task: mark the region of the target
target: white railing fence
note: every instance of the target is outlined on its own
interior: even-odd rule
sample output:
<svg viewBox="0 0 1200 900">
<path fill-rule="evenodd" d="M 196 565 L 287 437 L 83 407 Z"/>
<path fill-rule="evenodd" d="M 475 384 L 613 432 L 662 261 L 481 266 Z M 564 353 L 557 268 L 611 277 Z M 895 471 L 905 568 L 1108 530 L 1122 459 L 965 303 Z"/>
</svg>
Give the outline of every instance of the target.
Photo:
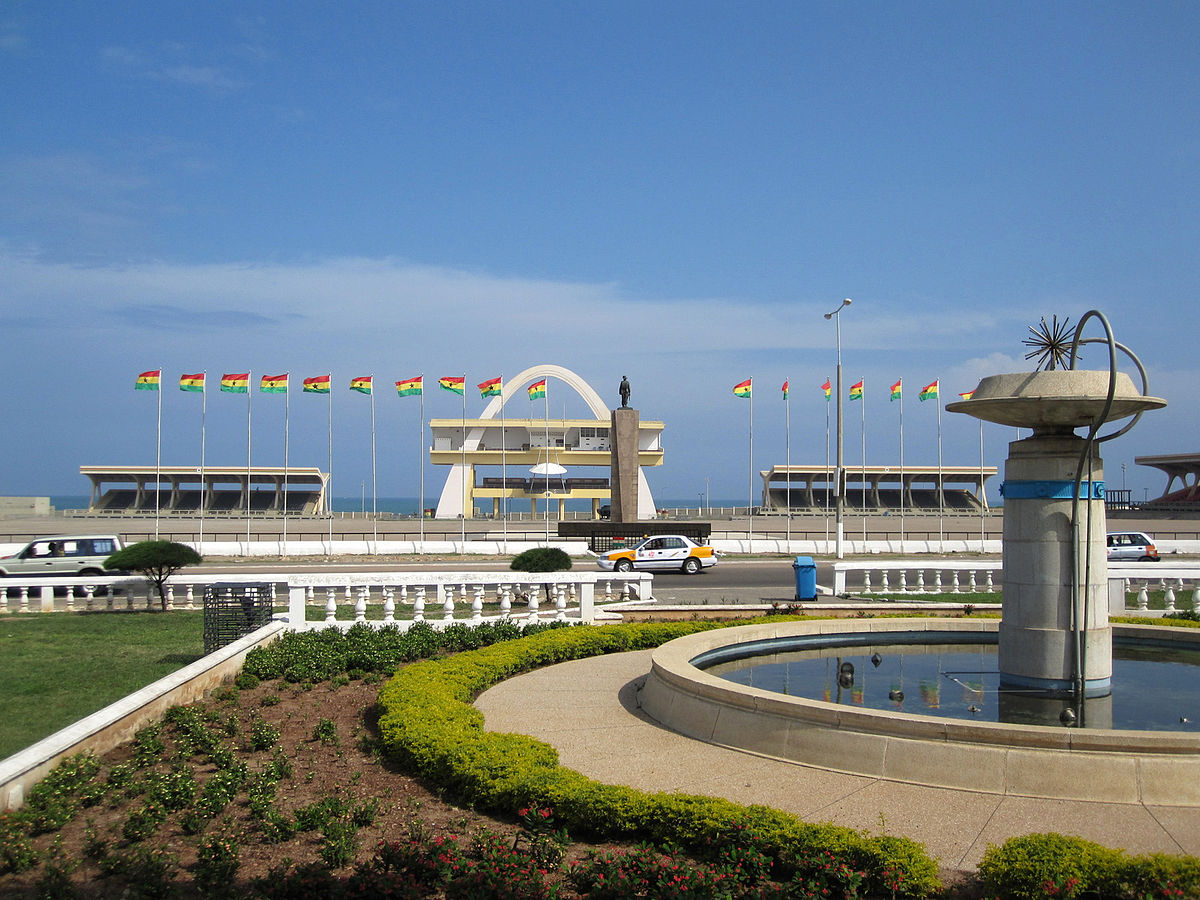
<svg viewBox="0 0 1200 900">
<path fill-rule="evenodd" d="M 399 624 L 407 621 L 478 622 L 488 618 L 594 620 L 597 607 L 653 598 L 653 576 L 648 573 L 559 572 L 539 573 L 491 572 L 401 573 L 259 573 L 243 575 L 171 576 L 165 587 L 167 609 L 202 610 L 206 590 L 214 585 L 228 597 L 242 584 L 267 584 L 273 603 L 287 597 L 289 627 L 299 631 L 309 627 L 348 626 L 356 622 Z M 11 579 L 0 580 L 0 614 L 75 611 L 117 611 L 160 607 L 157 593 L 144 577 L 115 577 Z M 324 616 L 310 621 L 307 614 L 313 606 L 323 607 Z"/>
</svg>

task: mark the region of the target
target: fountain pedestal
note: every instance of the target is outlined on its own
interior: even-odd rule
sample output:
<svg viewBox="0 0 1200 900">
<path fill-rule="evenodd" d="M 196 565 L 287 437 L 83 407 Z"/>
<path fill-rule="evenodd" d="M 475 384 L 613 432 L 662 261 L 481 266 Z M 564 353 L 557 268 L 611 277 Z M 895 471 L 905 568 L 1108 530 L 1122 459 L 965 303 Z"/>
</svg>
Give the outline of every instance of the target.
<svg viewBox="0 0 1200 900">
<path fill-rule="evenodd" d="M 1002 687 L 1040 693 L 1075 694 L 1077 673 L 1085 696 L 1100 697 L 1110 694 L 1112 669 L 1111 631 L 1107 610 L 1106 520 L 1104 511 L 1102 461 L 1093 453 L 1083 466 L 1077 504 L 1075 480 L 1089 443 L 1073 431 L 1167 405 L 1165 400 L 1141 395 L 1125 373 L 1068 369 L 986 376 L 968 400 L 947 404 L 947 411 L 960 412 L 994 423 L 1032 430 L 1032 437 L 1011 442 L 1005 468 L 1003 552 L 1003 617 L 999 634 L 999 668 Z"/>
<path fill-rule="evenodd" d="M 1074 656 L 1072 570 L 1077 567 L 1081 596 L 1084 691 L 1091 698 L 1110 693 L 1112 668 L 1111 635 L 1107 609 L 1106 521 L 1103 497 L 1102 462 L 1094 456 L 1090 479 L 1080 483 L 1078 509 L 1079 530 L 1072 528 L 1072 497 L 1075 473 L 1085 440 L 1072 434 L 1037 435 L 1010 443 L 1005 467 L 1003 564 L 1004 568 L 1003 620 L 1000 625 L 998 660 L 1002 688 L 1061 693 L 1072 693 Z"/>
</svg>

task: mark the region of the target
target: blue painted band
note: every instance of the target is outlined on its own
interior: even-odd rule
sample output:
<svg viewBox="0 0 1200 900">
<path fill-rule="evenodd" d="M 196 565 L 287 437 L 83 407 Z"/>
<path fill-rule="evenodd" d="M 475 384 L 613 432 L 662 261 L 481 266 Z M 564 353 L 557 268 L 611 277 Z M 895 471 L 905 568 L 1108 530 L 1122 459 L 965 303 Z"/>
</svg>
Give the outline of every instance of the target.
<svg viewBox="0 0 1200 900">
<path fill-rule="evenodd" d="M 1007 499 L 1072 499 L 1074 481 L 1005 481 L 1000 488 L 1001 495 Z M 1101 481 L 1082 481 L 1079 490 L 1079 499 L 1104 499 L 1105 483 Z"/>
</svg>

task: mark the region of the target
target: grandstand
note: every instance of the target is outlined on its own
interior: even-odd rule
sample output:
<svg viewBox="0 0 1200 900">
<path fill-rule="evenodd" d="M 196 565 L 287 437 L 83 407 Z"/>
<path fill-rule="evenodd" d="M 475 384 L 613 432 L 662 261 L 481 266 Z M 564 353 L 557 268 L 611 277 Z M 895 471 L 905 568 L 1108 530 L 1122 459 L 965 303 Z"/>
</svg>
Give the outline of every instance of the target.
<svg viewBox="0 0 1200 900">
<path fill-rule="evenodd" d="M 987 479 L 997 474 L 997 467 L 962 466 L 923 467 L 905 466 L 845 466 L 845 509 L 880 514 L 903 511 L 917 512 L 976 513 L 989 508 L 984 487 Z M 832 509 L 835 504 L 835 468 L 824 466 L 778 465 L 759 473 L 763 480 L 762 504 L 764 512 L 786 512 L 790 508 L 792 512 L 816 512 Z M 951 488 L 947 484 L 965 486 Z"/>
<path fill-rule="evenodd" d="M 134 466 L 81 466 L 80 471 L 91 483 L 88 513 L 117 515 L 140 515 L 156 513 L 156 499 L 159 514 L 189 516 L 198 514 L 240 516 L 246 513 L 265 517 L 282 515 L 309 516 L 327 515 L 330 511 L 327 493 L 328 474 L 313 467 L 205 467 L 202 480 L 199 466 L 138 467 Z"/>
<path fill-rule="evenodd" d="M 1155 509 L 1178 512 L 1189 512 L 1200 511 L 1200 454 L 1194 453 L 1151 456 L 1140 456 L 1133 459 L 1136 464 L 1156 468 L 1164 472 L 1168 478 L 1162 495 L 1143 504 L 1142 509 Z"/>
</svg>

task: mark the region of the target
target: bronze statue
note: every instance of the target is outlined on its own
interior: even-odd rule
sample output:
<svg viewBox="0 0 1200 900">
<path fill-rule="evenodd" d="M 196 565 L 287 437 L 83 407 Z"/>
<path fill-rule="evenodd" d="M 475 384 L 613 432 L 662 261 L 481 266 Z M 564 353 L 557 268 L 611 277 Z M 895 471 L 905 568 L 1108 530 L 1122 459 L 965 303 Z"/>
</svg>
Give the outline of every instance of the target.
<svg viewBox="0 0 1200 900">
<path fill-rule="evenodd" d="M 626 376 L 623 376 L 619 387 L 619 391 L 621 398 L 621 408 L 628 408 L 628 402 L 631 391 L 630 384 Z"/>
</svg>

